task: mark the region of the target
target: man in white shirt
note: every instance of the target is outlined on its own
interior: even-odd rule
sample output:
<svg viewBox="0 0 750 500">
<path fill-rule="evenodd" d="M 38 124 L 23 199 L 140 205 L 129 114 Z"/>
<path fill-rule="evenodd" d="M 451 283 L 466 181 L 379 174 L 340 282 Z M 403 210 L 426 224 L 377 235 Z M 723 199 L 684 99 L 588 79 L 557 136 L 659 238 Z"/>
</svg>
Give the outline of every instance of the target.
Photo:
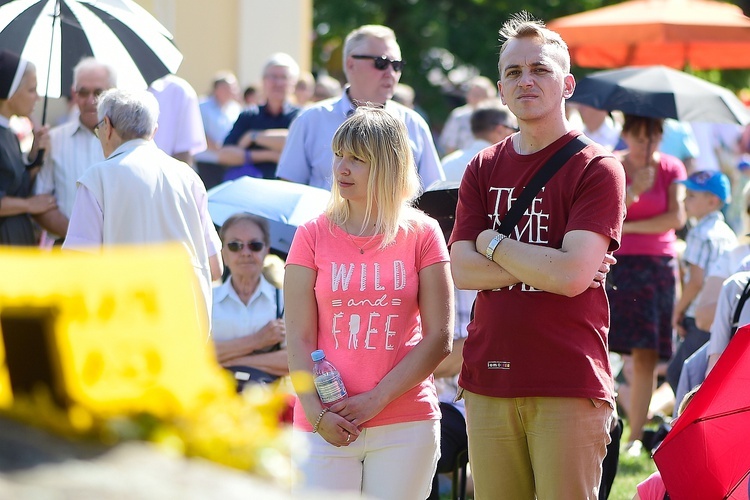
<svg viewBox="0 0 750 500">
<path fill-rule="evenodd" d="M 445 154 L 449 154 L 457 150 L 467 148 L 473 139 L 470 127 L 470 117 L 472 112 L 481 102 L 497 96 L 497 89 L 495 85 L 489 78 L 482 76 L 476 76 L 467 82 L 466 98 L 466 104 L 453 109 L 445 123 L 439 139 L 439 144 Z"/>
<path fill-rule="evenodd" d="M 583 123 L 583 127 L 582 131 L 587 137 L 603 146 L 611 152 L 615 149 L 620 139 L 621 127 L 615 122 L 607 111 L 595 108 L 579 102 L 576 107 Z"/>
<path fill-rule="evenodd" d="M 221 243 L 208 213 L 206 190 L 198 175 L 186 164 L 171 157 L 157 147 L 152 139 L 156 129 L 159 110 L 155 97 L 146 91 L 134 92 L 113 89 L 102 94 L 98 103 L 98 115 L 100 119 L 95 130 L 107 159 L 90 167 L 79 180 L 68 231 L 63 248 L 97 253 L 102 246 L 133 244 L 139 245 L 178 242 L 185 248 L 190 257 L 200 288 L 196 290 L 196 311 L 208 330 L 212 305 L 211 283 L 222 275 L 223 266 L 220 254 Z"/>
<path fill-rule="evenodd" d="M 53 194 L 57 201 L 57 208 L 36 217 L 40 224 L 51 233 L 51 238 L 65 238 L 76 192 L 76 182 L 88 167 L 104 159 L 101 146 L 93 131 L 98 122 L 96 100 L 102 92 L 116 86 L 116 75 L 114 69 L 90 57 L 81 60 L 74 69 L 73 87 L 71 89 L 71 99 L 79 111 L 79 117 L 50 130 L 51 145 L 35 183 L 35 194 Z"/>
<path fill-rule="evenodd" d="M 199 105 L 207 141 L 208 151 L 214 151 L 220 149 L 241 111 L 242 107 L 238 100 L 239 92 L 239 87 L 236 76 L 230 72 L 221 72 L 214 76 L 211 95 L 202 100 Z M 198 161 L 200 153 L 195 157 Z"/>
<path fill-rule="evenodd" d="M 517 125 L 515 117 L 499 100 L 490 100 L 478 106 L 472 113 L 470 119 L 471 131 L 475 139 L 465 149 L 461 149 L 449 154 L 443 158 L 442 163 L 446 181 L 460 182 L 468 162 L 482 150 L 491 145 L 499 142 L 509 136 L 517 130 Z"/>
<path fill-rule="evenodd" d="M 159 106 L 159 126 L 154 136 L 154 141 L 158 147 L 171 156 L 186 163 L 192 167 L 195 155 L 206 150 L 207 144 L 197 93 L 187 81 L 173 74 L 169 74 L 151 83 L 149 90 L 157 99 Z"/>
</svg>

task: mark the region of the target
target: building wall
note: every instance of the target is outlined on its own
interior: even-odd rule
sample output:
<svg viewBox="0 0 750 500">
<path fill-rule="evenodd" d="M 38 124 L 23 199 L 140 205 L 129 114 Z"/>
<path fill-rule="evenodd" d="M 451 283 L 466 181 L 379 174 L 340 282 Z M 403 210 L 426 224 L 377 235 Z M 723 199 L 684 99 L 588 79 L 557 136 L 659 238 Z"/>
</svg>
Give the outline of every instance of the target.
<svg viewBox="0 0 750 500">
<path fill-rule="evenodd" d="M 311 65 L 312 23 L 312 0 L 134 0 L 153 15 L 174 35 L 175 43 L 185 57 L 177 73 L 191 83 L 199 94 L 208 93 L 213 74 L 222 70 L 232 70 L 237 76 L 241 86 L 260 83 L 262 66 L 270 54 L 281 51 L 288 53 L 297 60 L 303 70 L 309 70 Z"/>
</svg>

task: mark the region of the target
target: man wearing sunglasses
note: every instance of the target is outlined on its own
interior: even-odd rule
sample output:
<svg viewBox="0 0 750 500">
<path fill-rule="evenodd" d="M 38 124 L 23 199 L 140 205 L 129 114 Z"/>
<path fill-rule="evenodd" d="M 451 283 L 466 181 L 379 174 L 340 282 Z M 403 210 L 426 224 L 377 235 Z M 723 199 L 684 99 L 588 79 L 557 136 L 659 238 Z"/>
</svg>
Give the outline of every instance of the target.
<svg viewBox="0 0 750 500">
<path fill-rule="evenodd" d="M 196 320 L 202 321 L 208 334 L 210 326 L 212 295 L 211 283 L 222 276 L 223 266 L 220 254 L 221 243 L 208 213 L 206 189 L 196 172 L 185 163 L 171 157 L 157 147 L 153 140 L 159 109 L 156 99 L 149 91 L 133 92 L 113 89 L 103 93 L 98 100 L 98 121 L 95 130 L 106 160 L 91 166 L 78 181 L 78 188 L 72 210 L 69 227 L 63 248 L 89 252 L 98 252 L 100 247 L 114 245 L 141 245 L 178 242 L 188 251 L 200 289 L 196 289 L 196 306 L 204 310 L 196 310 Z"/>
<path fill-rule="evenodd" d="M 50 233 L 43 239 L 51 244 L 57 238 L 65 238 L 76 192 L 76 181 L 89 166 L 104 160 L 100 143 L 93 133 L 98 121 L 96 103 L 98 96 L 104 91 L 116 86 L 116 75 L 113 68 L 92 58 L 88 57 L 81 60 L 73 70 L 73 85 L 71 89 L 71 99 L 78 112 L 77 118 L 53 128 L 50 132 L 51 145 L 35 183 L 35 194 L 53 194 L 57 201 L 57 208 L 49 211 L 37 217 L 37 221 Z"/>
<path fill-rule="evenodd" d="M 430 131 L 425 121 L 415 112 L 393 101 L 392 97 L 404 69 L 401 52 L 393 31 L 388 27 L 376 25 L 367 25 L 356 29 L 347 36 L 344 47 L 343 64 L 348 84 L 342 96 L 322 101 L 302 112 L 291 125 L 288 137 L 277 168 L 277 176 L 283 179 L 327 189 L 331 188 L 333 157 L 331 143 L 334 133 L 358 105 L 380 105 L 406 124 L 416 165 L 424 187 L 444 178 L 443 173 Z"/>
</svg>

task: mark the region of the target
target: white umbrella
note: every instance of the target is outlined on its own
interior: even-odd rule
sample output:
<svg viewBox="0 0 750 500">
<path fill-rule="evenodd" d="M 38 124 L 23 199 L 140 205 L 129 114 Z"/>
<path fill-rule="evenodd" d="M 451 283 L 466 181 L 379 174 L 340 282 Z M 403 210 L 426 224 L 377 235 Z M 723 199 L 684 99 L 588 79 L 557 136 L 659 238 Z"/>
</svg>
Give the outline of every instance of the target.
<svg viewBox="0 0 750 500">
<path fill-rule="evenodd" d="M 269 220 L 271 247 L 287 254 L 298 226 L 318 216 L 324 211 L 331 194 L 326 190 L 301 184 L 279 180 L 262 179 L 245 176 L 232 181 L 228 181 L 216 186 L 208 191 L 208 210 L 215 225 L 220 226 L 231 216 L 237 213 L 251 213 Z"/>
<path fill-rule="evenodd" d="M 15 52 L 35 65 L 39 76 L 38 93 L 47 97 L 58 97 L 70 91 L 74 67 L 83 57 L 92 56 L 116 69 L 118 89 L 145 89 L 153 81 L 178 69 L 183 56 L 173 43 L 171 34 L 145 10 L 130 0 L 0 0 L 0 47 Z"/>
</svg>

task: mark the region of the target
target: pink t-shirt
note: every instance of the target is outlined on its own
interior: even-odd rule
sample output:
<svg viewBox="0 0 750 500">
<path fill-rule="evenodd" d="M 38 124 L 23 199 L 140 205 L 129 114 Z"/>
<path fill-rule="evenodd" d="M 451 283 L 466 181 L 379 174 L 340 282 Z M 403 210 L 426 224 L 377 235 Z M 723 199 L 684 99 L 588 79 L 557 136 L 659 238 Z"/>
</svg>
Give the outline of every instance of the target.
<svg viewBox="0 0 750 500">
<path fill-rule="evenodd" d="M 655 472 L 645 480 L 637 485 L 637 492 L 641 500 L 663 500 L 667 492 L 663 481 L 660 475 L 660 472 Z"/>
<path fill-rule="evenodd" d="M 286 263 L 304 266 L 317 271 L 315 290 L 318 309 L 318 349 L 323 349 L 327 358 L 339 371 L 350 396 L 369 391 L 422 340 L 421 321 L 418 308 L 419 272 L 427 266 L 450 260 L 438 222 L 415 210 L 412 231 L 400 230 L 394 243 L 383 249 L 377 249 L 382 238 L 351 237 L 337 226 L 331 226 L 325 214 L 299 227 L 292 243 Z M 440 418 L 439 405 L 433 380 L 431 376 L 385 407 L 380 413 L 363 426 L 367 427 Z M 307 430 L 312 430 L 298 401 L 294 413 L 294 426 Z"/>
<path fill-rule="evenodd" d="M 679 159 L 662 153 L 660 162 L 652 188 L 640 195 L 638 202 L 632 203 L 628 209 L 626 221 L 637 221 L 651 218 L 665 213 L 669 207 L 669 190 L 673 183 L 686 179 L 686 170 L 683 164 Z M 616 255 L 676 256 L 675 244 L 676 238 L 674 229 L 662 233 L 652 234 L 627 233 L 622 235 L 621 246 Z"/>
</svg>

